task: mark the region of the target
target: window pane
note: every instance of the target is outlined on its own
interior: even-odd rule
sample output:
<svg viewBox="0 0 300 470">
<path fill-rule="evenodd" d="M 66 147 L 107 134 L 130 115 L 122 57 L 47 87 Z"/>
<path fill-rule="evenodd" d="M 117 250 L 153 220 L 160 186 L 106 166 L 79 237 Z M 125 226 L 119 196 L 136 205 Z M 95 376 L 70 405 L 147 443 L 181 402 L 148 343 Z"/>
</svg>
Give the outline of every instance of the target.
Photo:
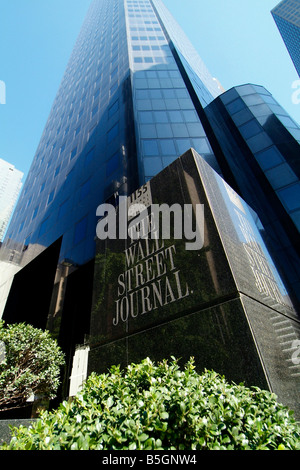
<svg viewBox="0 0 300 470">
<path fill-rule="evenodd" d="M 118 122 L 108 133 L 108 142 L 110 143 L 113 139 L 117 137 L 119 131 L 119 127 Z"/>
<path fill-rule="evenodd" d="M 175 145 L 174 144 L 173 140 L 162 140 L 161 143 L 161 147 L 163 155 L 175 155 L 176 153 Z"/>
<path fill-rule="evenodd" d="M 144 166 L 145 176 L 152 176 L 160 172 L 163 168 L 161 158 L 156 158 L 145 158 L 144 161 Z"/>
<path fill-rule="evenodd" d="M 253 153 L 259 152 L 265 148 L 267 148 L 273 144 L 272 140 L 269 137 L 265 132 L 261 132 L 260 134 L 255 135 L 255 136 L 248 139 L 247 142 L 248 146 L 249 146 Z"/>
<path fill-rule="evenodd" d="M 164 111 L 155 111 L 154 114 L 154 119 L 156 123 L 167 123 L 168 121 L 168 117 L 166 112 Z"/>
<path fill-rule="evenodd" d="M 287 210 L 294 210 L 300 207 L 300 183 L 298 183 L 278 191 L 278 194 L 280 198 L 283 202 Z"/>
<path fill-rule="evenodd" d="M 183 154 L 192 147 L 191 141 L 188 139 L 177 139 L 176 141 L 180 156 L 181 155 Z M 197 150 L 196 148 L 195 150 Z"/>
<path fill-rule="evenodd" d="M 82 200 L 89 194 L 90 190 L 90 184 L 91 186 L 90 180 L 88 181 L 82 185 L 80 193 L 80 200 Z"/>
<path fill-rule="evenodd" d="M 286 162 L 271 169 L 266 172 L 266 175 L 271 184 L 274 189 L 278 189 L 293 183 L 297 181 L 297 177 Z"/>
<path fill-rule="evenodd" d="M 112 158 L 109 159 L 106 165 L 106 175 L 108 176 L 110 175 L 118 168 L 119 164 L 119 154 L 117 153 L 115 154 L 114 154 Z"/>
<path fill-rule="evenodd" d="M 61 205 L 59 209 L 58 216 L 59 220 L 60 219 L 64 218 L 67 212 L 67 205 L 68 201 L 66 201 L 62 204 Z"/>
<path fill-rule="evenodd" d="M 150 124 L 154 122 L 153 118 L 152 113 L 151 111 L 142 111 L 140 112 L 139 113 L 139 121 L 143 124 Z"/>
<path fill-rule="evenodd" d="M 95 148 L 92 148 L 87 154 L 85 160 L 85 164 L 87 165 L 93 160 L 95 152 Z"/>
<path fill-rule="evenodd" d="M 159 151 L 158 146 L 156 141 L 152 140 L 144 140 L 143 143 L 144 152 L 145 156 L 159 155 Z"/>
<path fill-rule="evenodd" d="M 247 139 L 257 134 L 262 131 L 262 129 L 260 125 L 254 120 L 252 120 L 243 125 L 239 127 L 239 129 L 242 135 L 245 139 Z"/>
<path fill-rule="evenodd" d="M 256 158 L 262 169 L 265 170 L 272 168 L 283 162 L 283 159 L 279 151 L 278 151 L 276 147 L 271 147 L 264 151 L 257 154 L 256 153 Z"/>
<path fill-rule="evenodd" d="M 41 236 L 45 233 L 47 232 L 48 228 L 48 223 L 49 219 L 48 218 L 44 220 L 41 225 L 40 229 L 39 236 Z"/>
<path fill-rule="evenodd" d="M 234 101 L 226 106 L 229 113 L 232 114 L 236 113 L 236 112 L 240 111 L 245 108 L 245 104 L 244 103 L 241 99 L 238 99 Z"/>
<path fill-rule="evenodd" d="M 86 215 L 86 217 L 77 223 L 75 227 L 74 242 L 74 244 L 78 244 L 79 243 L 85 238 L 86 234 L 88 218 Z"/>
</svg>

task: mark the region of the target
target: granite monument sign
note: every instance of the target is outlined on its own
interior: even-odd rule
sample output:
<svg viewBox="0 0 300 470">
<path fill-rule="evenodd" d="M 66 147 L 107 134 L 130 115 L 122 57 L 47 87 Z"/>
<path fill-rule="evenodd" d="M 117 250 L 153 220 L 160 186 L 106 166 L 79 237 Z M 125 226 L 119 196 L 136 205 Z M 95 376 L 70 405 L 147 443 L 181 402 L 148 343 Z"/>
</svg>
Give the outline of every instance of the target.
<svg viewBox="0 0 300 470">
<path fill-rule="evenodd" d="M 265 246 L 257 218 L 251 209 L 192 148 L 128 198 L 120 197 L 116 206 L 99 207 L 97 231 L 98 236 L 94 283 L 94 295 L 89 343 L 88 371 L 102 372 L 114 364 L 126 365 L 149 357 L 154 360 L 166 359 L 173 356 L 185 362 L 193 355 L 199 370 L 212 369 L 224 375 L 227 379 L 272 390 L 282 402 L 299 414 L 300 394 L 300 365 L 296 355 L 300 344 L 300 328 L 299 317 L 293 307 Z"/>
</svg>

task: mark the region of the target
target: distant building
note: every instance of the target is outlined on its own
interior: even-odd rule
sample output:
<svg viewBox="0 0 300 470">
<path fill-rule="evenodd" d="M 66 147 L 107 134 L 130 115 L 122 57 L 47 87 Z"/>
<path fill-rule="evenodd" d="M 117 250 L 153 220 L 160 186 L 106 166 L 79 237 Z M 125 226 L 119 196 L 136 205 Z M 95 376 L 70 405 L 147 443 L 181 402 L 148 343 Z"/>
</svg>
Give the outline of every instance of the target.
<svg viewBox="0 0 300 470">
<path fill-rule="evenodd" d="M 0 158 L 0 241 L 2 241 L 11 216 L 19 194 L 21 189 L 23 173 L 18 170 L 11 164 L 7 162 Z"/>
<path fill-rule="evenodd" d="M 271 12 L 273 17 L 279 30 L 299 76 L 300 76 L 300 0 L 282 0 Z"/>
</svg>

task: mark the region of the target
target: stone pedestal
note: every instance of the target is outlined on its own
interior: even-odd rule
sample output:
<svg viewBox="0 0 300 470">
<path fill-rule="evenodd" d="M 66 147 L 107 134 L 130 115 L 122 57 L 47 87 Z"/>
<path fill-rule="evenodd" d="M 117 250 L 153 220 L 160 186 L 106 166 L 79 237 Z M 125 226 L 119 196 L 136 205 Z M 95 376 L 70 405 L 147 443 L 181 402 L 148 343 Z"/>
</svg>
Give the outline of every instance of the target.
<svg viewBox="0 0 300 470">
<path fill-rule="evenodd" d="M 115 239 L 98 240 L 94 284 L 94 297 L 90 334 L 88 371 L 105 372 L 113 364 L 126 365 L 149 357 L 155 361 L 175 357 L 184 363 L 193 355 L 199 371 L 210 368 L 224 375 L 226 379 L 271 390 L 278 395 L 278 400 L 295 411 L 296 415 L 300 413 L 300 331 L 299 318 L 293 308 L 261 237 L 255 215 L 247 205 L 194 150 L 190 150 L 137 191 L 126 200 L 120 199 L 118 211 L 100 221 L 98 235 L 105 225 L 111 235 L 116 220 Z M 136 212 L 142 203 L 144 209 L 142 213 Z"/>
</svg>

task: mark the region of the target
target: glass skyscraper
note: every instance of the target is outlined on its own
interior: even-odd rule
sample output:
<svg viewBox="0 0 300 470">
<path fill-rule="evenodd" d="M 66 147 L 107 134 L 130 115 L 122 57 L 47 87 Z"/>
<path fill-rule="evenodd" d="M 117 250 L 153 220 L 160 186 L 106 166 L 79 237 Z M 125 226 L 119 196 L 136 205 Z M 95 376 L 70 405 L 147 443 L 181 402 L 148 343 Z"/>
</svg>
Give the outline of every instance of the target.
<svg viewBox="0 0 300 470">
<path fill-rule="evenodd" d="M 283 0 L 271 11 L 272 15 L 281 35 L 289 53 L 299 76 L 300 76 L 300 4 L 299 0 Z"/>
<path fill-rule="evenodd" d="M 111 198 L 118 191 L 120 195 L 131 192 L 165 167 L 190 147 L 194 148 L 214 166 L 214 156 L 194 105 L 182 76 L 182 68 L 193 85 L 202 104 L 206 105 L 222 91 L 215 80 L 211 76 L 160 0 L 95 0 L 91 5 L 53 105 L 10 227 L 6 243 L 7 249 L 21 251 L 23 245 L 34 250 L 34 256 L 63 235 L 60 259 L 69 259 L 80 265 L 93 257 L 96 211 L 98 205 Z"/>
<path fill-rule="evenodd" d="M 130 194 L 160 172 L 192 147 L 220 174 L 227 176 L 223 157 L 227 153 L 221 148 L 228 145 L 227 137 L 218 133 L 213 125 L 214 113 L 207 112 L 224 92 L 218 81 L 211 76 L 190 42 L 160 0 L 94 0 L 91 4 L 68 64 L 35 155 L 0 253 L 1 262 L 15 266 L 7 281 L 11 288 L 0 305 L 4 319 L 11 323 L 25 321 L 39 327 L 50 329 L 58 339 L 66 354 L 68 370 L 70 370 L 76 345 L 83 344 L 90 330 L 90 318 L 93 290 L 94 263 L 96 246 L 97 207 L 105 201 L 117 205 L 119 196 Z M 296 208 L 291 208 L 290 218 L 297 217 Z M 256 145 L 261 143 L 258 135 Z"/>
</svg>

